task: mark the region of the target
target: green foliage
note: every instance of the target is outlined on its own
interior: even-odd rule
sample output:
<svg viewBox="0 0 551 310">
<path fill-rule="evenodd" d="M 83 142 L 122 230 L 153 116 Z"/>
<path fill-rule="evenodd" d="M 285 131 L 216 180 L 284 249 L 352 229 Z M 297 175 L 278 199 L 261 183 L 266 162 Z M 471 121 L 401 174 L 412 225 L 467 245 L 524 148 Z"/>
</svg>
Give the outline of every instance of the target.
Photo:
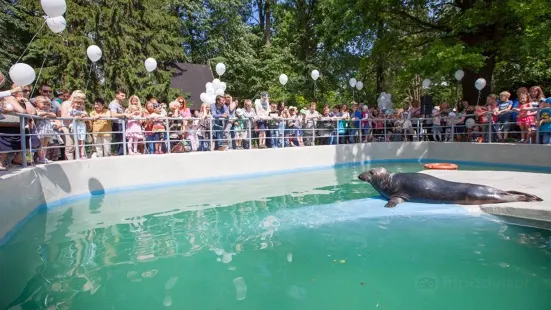
<svg viewBox="0 0 551 310">
<path fill-rule="evenodd" d="M 284 101 L 289 105 L 307 106 L 314 99 L 321 106 L 360 101 L 375 105 L 380 91 L 392 93 L 395 106 L 407 105 L 414 96 L 420 95 L 419 79 L 430 78 L 434 85 L 426 91 L 438 102 L 455 103 L 460 96 L 475 101 L 474 79 L 484 76 L 489 82 L 485 92 L 515 89 L 520 86 L 541 85 L 547 93 L 551 92 L 551 7 L 548 0 L 477 0 L 471 1 L 403 0 L 288 0 L 274 1 L 262 0 L 140 0 L 134 1 L 112 0 L 69 0 L 66 16 L 68 27 L 62 34 L 53 34 L 45 25 L 22 59 L 41 72 L 39 83 L 48 82 L 57 88 L 86 89 L 90 98 L 100 96 L 110 99 L 117 88 L 124 88 L 129 94 L 154 95 L 165 101 L 173 100 L 181 92 L 170 88 L 170 63 L 186 61 L 210 65 L 213 71 L 217 62 L 226 63 L 227 71 L 220 79 L 228 84 L 226 92 L 240 99 L 256 99 L 261 91 L 268 91 L 272 100 Z M 6 73 L 44 22 L 39 0 L 0 0 L 7 9 L 0 13 L 0 31 L 10 34 L 0 41 L 0 70 Z M 86 56 L 86 49 L 91 43 L 102 47 L 103 57 L 93 67 Z M 150 56 L 158 61 L 158 69 L 149 75 L 142 64 Z M 353 91 L 347 83 L 352 76 L 364 83 L 364 89 Z M 454 71 L 464 69 L 467 74 L 460 86 L 454 78 Z M 322 74 L 315 84 L 309 74 L 315 68 Z M 290 78 L 284 88 L 278 79 L 283 72 Z M 271 15 L 270 23 L 260 19 Z M 268 24 L 270 36 L 265 35 Z"/>
</svg>

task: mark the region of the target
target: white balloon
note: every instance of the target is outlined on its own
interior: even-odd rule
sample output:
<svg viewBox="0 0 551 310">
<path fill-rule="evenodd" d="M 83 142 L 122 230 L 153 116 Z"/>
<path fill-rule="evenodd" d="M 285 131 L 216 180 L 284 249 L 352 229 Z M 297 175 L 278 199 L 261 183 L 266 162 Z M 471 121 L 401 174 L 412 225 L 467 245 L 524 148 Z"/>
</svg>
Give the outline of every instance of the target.
<svg viewBox="0 0 551 310">
<path fill-rule="evenodd" d="M 317 80 L 318 79 L 320 74 L 318 70 L 314 70 L 311 72 L 311 76 L 313 80 Z"/>
<path fill-rule="evenodd" d="M 286 74 L 281 74 L 279 77 L 279 81 L 283 86 L 286 85 L 287 81 L 288 83 L 288 78 Z"/>
<path fill-rule="evenodd" d="M 213 86 L 212 82 L 207 82 L 205 86 L 205 89 L 208 90 L 209 88 L 213 88 Z"/>
<path fill-rule="evenodd" d="M 216 90 L 215 95 L 218 96 L 222 96 L 224 95 L 224 91 L 220 88 Z"/>
<path fill-rule="evenodd" d="M 209 96 L 205 93 L 201 93 L 200 95 L 200 99 L 203 103 L 207 103 L 208 97 Z"/>
<path fill-rule="evenodd" d="M 467 128 L 471 128 L 475 126 L 475 120 L 472 118 L 470 118 L 466 120 L 465 123 L 465 124 Z"/>
<path fill-rule="evenodd" d="M 215 91 L 213 87 L 208 88 L 206 89 L 206 93 L 209 95 L 214 95 L 215 93 Z"/>
<path fill-rule="evenodd" d="M 65 0 L 41 0 L 41 4 L 43 9 L 45 13 L 49 16 L 57 17 L 62 15 L 66 12 L 66 8 L 67 8 Z"/>
<path fill-rule="evenodd" d="M 51 31 L 55 33 L 59 33 L 65 30 L 66 26 L 66 21 L 64 17 L 62 16 L 59 16 L 55 17 L 50 17 L 46 19 L 46 22 Z"/>
<path fill-rule="evenodd" d="M 151 72 L 155 70 L 157 66 L 157 63 L 155 59 L 153 58 L 149 58 L 145 60 L 145 67 L 148 72 Z"/>
<path fill-rule="evenodd" d="M 464 74 L 465 74 L 463 70 L 457 70 L 455 73 L 455 77 L 457 81 L 461 81 L 464 76 Z"/>
<path fill-rule="evenodd" d="M 351 78 L 349 81 L 349 83 L 350 87 L 354 88 L 356 86 L 357 82 L 358 81 L 354 78 Z"/>
<path fill-rule="evenodd" d="M 216 96 L 214 94 L 210 94 L 209 96 L 208 94 L 208 103 L 210 104 L 214 104 L 216 101 Z"/>
<path fill-rule="evenodd" d="M 484 78 L 480 78 L 475 81 L 475 86 L 479 91 L 483 89 L 484 87 L 485 89 L 486 84 L 486 80 Z"/>
<path fill-rule="evenodd" d="M 214 79 L 212 83 L 213 84 L 213 88 L 216 90 L 220 88 L 220 80 L 218 79 Z"/>
<path fill-rule="evenodd" d="M 225 91 L 227 87 L 226 83 L 224 82 L 220 82 L 219 86 L 221 90 Z"/>
<path fill-rule="evenodd" d="M 216 71 L 219 76 L 221 76 L 225 73 L 226 69 L 225 65 L 222 63 L 218 63 L 216 66 Z"/>
<path fill-rule="evenodd" d="M 357 81 L 356 86 L 357 90 L 362 90 L 364 85 L 363 86 L 363 82 L 361 81 Z"/>
<path fill-rule="evenodd" d="M 31 85 L 36 78 L 36 74 L 34 69 L 30 66 L 24 63 L 17 63 L 10 68 L 9 73 L 10 78 L 17 86 L 21 86 Z"/>
<path fill-rule="evenodd" d="M 87 48 L 87 55 L 90 60 L 95 63 L 96 62 L 102 57 L 102 52 L 100 48 L 96 45 L 92 45 Z"/>
<path fill-rule="evenodd" d="M 423 89 L 424 88 L 428 88 L 431 84 L 431 80 L 429 79 L 424 79 L 422 82 Z"/>
</svg>

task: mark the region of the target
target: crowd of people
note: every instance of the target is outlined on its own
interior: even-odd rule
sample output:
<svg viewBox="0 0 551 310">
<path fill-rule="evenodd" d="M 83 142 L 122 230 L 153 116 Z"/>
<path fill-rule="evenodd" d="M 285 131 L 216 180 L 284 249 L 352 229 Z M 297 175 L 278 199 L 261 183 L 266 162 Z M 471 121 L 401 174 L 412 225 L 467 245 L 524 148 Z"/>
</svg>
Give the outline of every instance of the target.
<svg viewBox="0 0 551 310">
<path fill-rule="evenodd" d="M 511 101 L 511 94 L 505 91 L 497 95 L 489 95 L 484 102 L 476 105 L 462 100 L 455 108 L 444 102 L 432 108 L 416 100 L 403 109 L 386 110 L 360 103 L 318 106 L 315 101 L 304 107 L 287 106 L 284 102 L 270 102 L 268 94 L 264 91 L 257 100 L 246 99 L 241 102 L 229 95 L 217 96 L 214 104 L 203 103 L 198 110 L 190 110 L 184 98 L 180 97 L 166 105 L 151 95 L 143 100 L 133 94 L 128 99 L 124 90 L 117 90 L 114 99 L 108 103 L 102 98 L 94 98 L 92 110 L 86 111 L 87 99 L 83 91 L 54 90 L 44 83 L 38 89 L 38 96 L 31 98 L 31 86 L 25 86 L 0 100 L 0 170 L 5 170 L 11 165 L 21 165 L 27 157 L 22 155 L 23 148 L 34 155 L 27 160 L 40 164 L 52 161 L 82 159 L 120 155 L 155 154 L 254 148 L 300 147 L 305 145 L 340 144 L 380 141 L 418 141 L 423 140 L 444 141 L 541 143 L 551 145 L 551 98 L 546 98 L 539 86 L 518 88 L 515 101 Z"/>
</svg>

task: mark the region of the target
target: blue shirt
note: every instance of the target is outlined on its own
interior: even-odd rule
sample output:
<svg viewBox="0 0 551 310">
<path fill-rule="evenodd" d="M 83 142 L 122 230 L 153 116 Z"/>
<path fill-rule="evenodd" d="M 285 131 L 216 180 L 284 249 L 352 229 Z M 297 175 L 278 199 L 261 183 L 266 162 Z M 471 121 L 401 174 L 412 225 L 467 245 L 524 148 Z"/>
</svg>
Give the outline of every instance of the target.
<svg viewBox="0 0 551 310">
<path fill-rule="evenodd" d="M 512 115 L 511 121 L 516 123 L 516 121 L 518 113 L 517 111 L 514 111 L 511 113 Z M 518 108 L 519 104 L 519 102 L 517 98 L 513 103 L 512 108 L 513 109 Z"/>
<path fill-rule="evenodd" d="M 545 119 L 549 120 L 551 117 L 551 108 L 545 108 L 539 112 L 539 119 L 541 120 L 545 120 Z M 551 132 L 551 122 L 547 122 L 547 123 L 542 124 L 539 129 L 540 132 Z"/>
<path fill-rule="evenodd" d="M 223 114 L 227 114 L 229 116 L 230 113 L 229 112 L 228 106 L 227 106 L 224 104 L 221 105 L 223 106 L 217 107 L 216 104 L 211 104 L 211 113 L 213 117 L 213 118 L 217 119 L 221 118 Z"/>
<path fill-rule="evenodd" d="M 513 104 L 512 101 L 509 100 L 504 102 L 498 99 L 497 102 L 497 106 L 499 111 L 501 111 L 506 110 L 509 106 Z M 509 122 L 511 118 L 511 112 L 504 112 L 498 116 L 498 121 L 503 122 Z"/>
<path fill-rule="evenodd" d="M 355 121 L 354 122 L 354 126 L 355 128 L 359 128 L 360 126 L 360 121 L 358 121 L 362 118 L 362 114 L 360 110 L 357 110 L 351 114 L 352 119 L 353 118 L 357 118 L 359 120 Z"/>
</svg>

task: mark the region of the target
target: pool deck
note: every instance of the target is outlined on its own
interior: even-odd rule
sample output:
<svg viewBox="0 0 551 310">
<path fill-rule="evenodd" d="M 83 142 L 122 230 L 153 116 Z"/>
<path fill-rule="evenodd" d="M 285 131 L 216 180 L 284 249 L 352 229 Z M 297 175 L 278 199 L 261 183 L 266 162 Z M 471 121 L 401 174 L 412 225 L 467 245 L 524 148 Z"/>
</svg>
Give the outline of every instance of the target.
<svg viewBox="0 0 551 310">
<path fill-rule="evenodd" d="M 480 184 L 495 187 L 506 191 L 509 190 L 524 192 L 535 195 L 543 199 L 543 202 L 518 202 L 480 205 L 480 210 L 486 213 L 497 216 L 504 217 L 513 221 L 522 221 L 525 223 L 533 223 L 529 226 L 537 226 L 543 228 L 551 227 L 551 174 L 521 172 L 499 171 L 463 171 L 425 170 L 421 172 L 446 180 L 458 182 Z"/>
</svg>

